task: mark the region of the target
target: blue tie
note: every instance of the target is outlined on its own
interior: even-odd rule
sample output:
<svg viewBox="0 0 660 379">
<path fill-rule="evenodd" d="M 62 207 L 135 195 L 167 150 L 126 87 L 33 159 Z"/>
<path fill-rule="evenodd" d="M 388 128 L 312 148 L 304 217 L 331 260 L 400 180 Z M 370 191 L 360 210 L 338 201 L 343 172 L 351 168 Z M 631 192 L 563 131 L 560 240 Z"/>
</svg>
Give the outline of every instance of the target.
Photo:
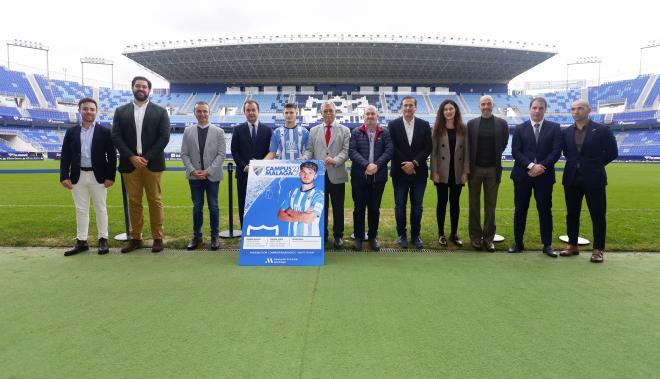
<svg viewBox="0 0 660 379">
<path fill-rule="evenodd" d="M 256 127 L 253 123 L 251 126 L 251 135 L 253 143 L 256 143 Z"/>
</svg>

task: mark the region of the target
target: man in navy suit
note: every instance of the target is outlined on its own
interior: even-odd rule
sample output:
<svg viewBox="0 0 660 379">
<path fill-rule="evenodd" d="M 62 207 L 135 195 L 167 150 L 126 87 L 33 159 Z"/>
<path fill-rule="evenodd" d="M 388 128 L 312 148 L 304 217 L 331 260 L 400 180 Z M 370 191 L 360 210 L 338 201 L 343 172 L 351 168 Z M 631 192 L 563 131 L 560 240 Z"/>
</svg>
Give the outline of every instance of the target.
<svg viewBox="0 0 660 379">
<path fill-rule="evenodd" d="M 91 98 L 84 98 L 79 101 L 78 106 L 81 117 L 81 124 L 67 129 L 63 140 L 60 165 L 60 181 L 63 186 L 71 191 L 76 210 L 77 237 L 75 246 L 63 254 L 67 256 L 74 255 L 89 249 L 87 241 L 88 236 L 90 195 L 93 199 L 98 233 L 98 253 L 102 255 L 109 253 L 108 242 L 108 220 L 106 204 L 107 188 L 113 185 L 115 180 L 117 160 L 110 129 L 103 127 L 95 122 L 97 113 L 97 102 Z"/>
<path fill-rule="evenodd" d="M 236 171 L 239 213 L 240 222 L 242 227 L 245 202 L 249 165 L 250 159 L 264 159 L 269 152 L 270 143 L 272 134 L 272 129 L 258 121 L 259 111 L 259 106 L 257 102 L 253 100 L 247 100 L 242 107 L 247 121 L 234 127 L 231 143 L 231 152 L 236 165 Z"/>
<path fill-rule="evenodd" d="M 427 160 L 432 150 L 431 128 L 428 122 L 415 117 L 417 101 L 413 96 L 407 96 L 402 99 L 401 105 L 403 116 L 391 121 L 388 125 L 393 147 L 393 155 L 391 167 L 391 175 L 394 189 L 396 225 L 399 245 L 403 248 L 409 248 L 406 233 L 406 209 L 407 199 L 410 192 L 411 204 L 410 222 L 411 230 L 411 239 L 418 249 L 423 249 L 423 242 L 420 237 L 423 200 L 428 174 Z"/>
<path fill-rule="evenodd" d="M 541 240 L 543 244 L 543 252 L 547 255 L 556 259 L 557 255 L 552 246 L 552 193 L 555 180 L 554 166 L 561 154 L 562 143 L 560 125 L 543 119 L 547 106 L 547 101 L 542 97 L 535 97 L 530 104 L 530 120 L 516 126 L 512 141 L 512 152 L 515 162 L 511 174 L 514 186 L 514 244 L 509 248 L 508 253 L 518 253 L 524 250 L 523 238 L 525 230 L 530 199 L 533 191 L 539 216 Z"/>
<path fill-rule="evenodd" d="M 598 263 L 603 262 L 603 250 L 605 246 L 606 226 L 606 191 L 607 179 L 605 166 L 618 157 L 618 149 L 615 137 L 610 129 L 604 125 L 591 121 L 589 115 L 591 108 L 588 102 L 584 100 L 579 100 L 572 103 L 571 112 L 575 123 L 563 131 L 562 135 L 563 145 L 563 153 L 566 158 L 566 163 L 562 183 L 564 187 L 567 214 L 566 218 L 567 222 L 568 246 L 559 255 L 564 256 L 579 255 L 578 240 L 582 201 L 585 196 L 592 222 L 593 232 L 593 247 L 591 262 Z"/>
</svg>

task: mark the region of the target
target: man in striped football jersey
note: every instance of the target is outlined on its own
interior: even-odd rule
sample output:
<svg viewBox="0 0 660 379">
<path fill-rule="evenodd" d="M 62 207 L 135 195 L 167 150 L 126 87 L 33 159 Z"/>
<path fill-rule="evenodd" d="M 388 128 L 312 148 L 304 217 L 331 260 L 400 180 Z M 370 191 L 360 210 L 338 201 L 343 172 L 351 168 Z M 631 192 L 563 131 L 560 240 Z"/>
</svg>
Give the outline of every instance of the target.
<svg viewBox="0 0 660 379">
<path fill-rule="evenodd" d="M 285 122 L 284 126 L 278 127 L 272 134 L 269 152 L 264 159 L 300 160 L 306 148 L 309 132 L 305 127 L 296 124 L 297 111 L 294 104 L 288 103 L 284 107 L 284 118 Z"/>
</svg>

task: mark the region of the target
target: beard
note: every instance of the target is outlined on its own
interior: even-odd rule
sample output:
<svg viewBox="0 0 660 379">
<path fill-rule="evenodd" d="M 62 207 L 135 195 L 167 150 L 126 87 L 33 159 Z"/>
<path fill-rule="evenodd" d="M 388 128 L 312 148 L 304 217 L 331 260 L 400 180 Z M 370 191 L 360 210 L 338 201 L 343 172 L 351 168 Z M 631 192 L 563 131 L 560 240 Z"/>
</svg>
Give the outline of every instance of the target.
<svg viewBox="0 0 660 379">
<path fill-rule="evenodd" d="M 149 95 L 148 94 L 141 91 L 134 91 L 133 94 L 135 99 L 139 101 L 143 101 L 147 100 Z"/>
</svg>

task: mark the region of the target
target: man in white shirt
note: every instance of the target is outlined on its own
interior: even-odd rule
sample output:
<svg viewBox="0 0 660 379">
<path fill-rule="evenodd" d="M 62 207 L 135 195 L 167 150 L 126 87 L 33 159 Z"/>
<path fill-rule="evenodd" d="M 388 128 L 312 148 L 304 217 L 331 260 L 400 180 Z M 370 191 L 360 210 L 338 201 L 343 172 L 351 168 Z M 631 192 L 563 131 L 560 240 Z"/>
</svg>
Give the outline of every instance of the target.
<svg viewBox="0 0 660 379">
<path fill-rule="evenodd" d="M 170 123 L 167 111 L 163 108 L 149 101 L 148 97 L 152 87 L 151 82 L 145 77 L 137 76 L 132 81 L 133 101 L 117 108 L 113 118 L 112 136 L 113 142 L 120 155 L 119 170 L 122 176 L 128 197 L 128 206 L 130 226 L 130 238 L 128 243 L 121 251 L 126 253 L 142 247 L 142 235 L 143 219 L 142 196 L 146 193 L 149 209 L 150 221 L 153 240 L 152 252 L 157 253 L 163 250 L 164 246 L 163 239 L 164 235 L 163 228 L 164 217 L 163 206 L 161 199 L 161 176 L 165 168 L 164 150 L 169 141 L 170 133 Z"/>
<path fill-rule="evenodd" d="M 297 111 L 294 104 L 288 103 L 284 106 L 284 112 L 285 125 L 278 128 L 272 134 L 270 145 L 269 152 L 264 159 L 271 159 L 294 160 L 302 159 L 308 140 L 309 131 L 305 128 L 301 126 L 296 126 Z"/>
</svg>

